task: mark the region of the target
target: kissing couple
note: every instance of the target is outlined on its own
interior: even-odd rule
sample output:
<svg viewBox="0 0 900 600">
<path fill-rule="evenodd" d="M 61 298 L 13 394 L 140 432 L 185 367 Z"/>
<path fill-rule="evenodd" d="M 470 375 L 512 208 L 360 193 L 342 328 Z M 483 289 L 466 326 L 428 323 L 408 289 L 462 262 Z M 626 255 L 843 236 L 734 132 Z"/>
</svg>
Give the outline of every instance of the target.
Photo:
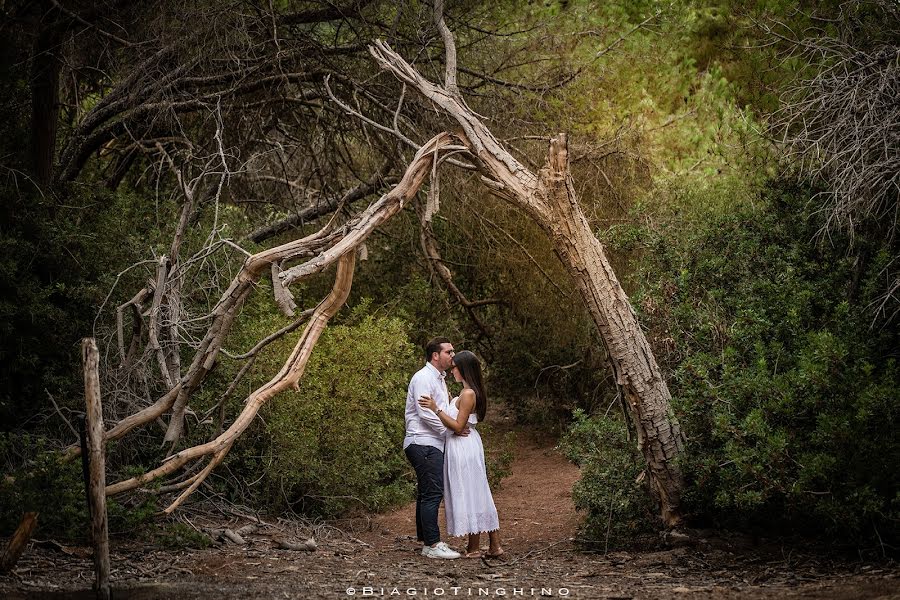
<svg viewBox="0 0 900 600">
<path fill-rule="evenodd" d="M 504 552 L 500 544 L 498 515 L 487 480 L 483 444 L 475 426 L 484 420 L 488 408 L 480 361 L 471 351 L 456 353 L 449 339 L 437 336 L 424 346 L 425 364 L 411 379 L 406 400 L 404 451 L 415 471 L 417 480 L 416 519 L 417 540 L 424 543 L 422 555 L 429 558 L 446 559 L 487 557 L 499 558 Z M 463 554 L 454 550 L 441 540 L 438 522 L 438 509 L 443 498 L 445 505 L 446 527 L 450 536 L 468 535 L 468 545 Z M 448 372 L 463 386 L 462 392 L 451 401 L 445 379 Z M 489 547 L 486 553 L 481 553 L 480 536 L 484 531 L 489 534 Z"/>
</svg>

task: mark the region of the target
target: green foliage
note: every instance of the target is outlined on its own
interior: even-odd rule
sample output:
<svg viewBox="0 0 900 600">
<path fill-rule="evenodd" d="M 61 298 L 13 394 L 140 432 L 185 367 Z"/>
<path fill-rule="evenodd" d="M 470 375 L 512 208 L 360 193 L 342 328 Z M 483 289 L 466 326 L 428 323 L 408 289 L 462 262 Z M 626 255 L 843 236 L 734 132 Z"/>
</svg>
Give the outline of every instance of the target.
<svg viewBox="0 0 900 600">
<path fill-rule="evenodd" d="M 3 257 L 0 261 L 0 394 L 0 419 L 8 427 L 47 401 L 46 388 L 59 398 L 74 397 L 78 390 L 79 339 L 91 333 L 95 313 L 115 279 L 115 274 L 131 262 L 136 245 L 140 243 L 135 223 L 140 220 L 140 209 L 130 197 L 90 188 L 75 188 L 64 203 L 57 198 L 19 189 L 14 184 L 0 185 L 0 249 Z"/>
<path fill-rule="evenodd" d="M 401 450 L 404 427 L 403 417 L 408 379 L 420 363 L 417 349 L 406 340 L 406 323 L 396 318 L 366 316 L 364 304 L 346 324 L 330 327 L 323 333 L 308 364 L 299 392 L 292 392 L 276 399 L 265 417 L 271 445 L 267 450 L 265 478 L 273 501 L 286 504 L 305 513 L 333 516 L 351 509 L 381 509 L 409 498 L 412 486 L 408 474 L 408 466 Z"/>
<path fill-rule="evenodd" d="M 577 509 L 588 511 L 583 527 L 583 535 L 589 544 L 598 544 L 606 549 L 632 542 L 636 535 L 650 530 L 656 523 L 655 511 L 646 489 L 638 482 L 643 469 L 643 460 L 635 453 L 634 444 L 629 441 L 626 427 L 621 420 L 602 416 L 588 416 L 583 410 L 577 409 L 573 412 L 574 421 L 560 441 L 560 448 L 566 457 L 580 467 L 582 476 L 573 489 L 573 499 Z"/>
<path fill-rule="evenodd" d="M 508 431 L 502 434 L 489 422 L 478 424 L 478 430 L 484 446 L 486 467 L 488 482 L 492 490 L 496 490 L 501 487 L 503 479 L 509 476 L 512 472 L 511 466 L 514 458 L 514 450 L 516 435 L 514 431 Z"/>
<path fill-rule="evenodd" d="M 84 542 L 90 528 L 81 459 L 63 462 L 61 451 L 46 438 L 36 435 L 0 433 L 0 455 L 5 463 L 6 475 L 0 483 L 0 531 L 13 532 L 23 512 L 38 511 L 38 530 L 41 535 L 68 541 Z M 107 500 L 107 511 L 110 535 L 139 531 L 151 520 L 158 509 L 154 497 L 136 496 L 121 501 L 113 498 Z"/>
<path fill-rule="evenodd" d="M 23 512 L 38 511 L 38 529 L 43 534 L 50 534 L 66 540 L 83 540 L 89 529 L 89 525 L 81 462 L 75 461 L 65 463 L 60 460 L 60 452 L 52 447 L 45 437 L 2 433 L 0 437 L 0 454 L 7 464 L 7 473 L 0 484 L 0 530 L 10 533 L 15 529 Z M 18 457 L 29 457 L 25 460 L 19 459 L 18 464 L 11 464 Z"/>
<path fill-rule="evenodd" d="M 192 528 L 182 523 L 167 523 L 155 529 L 152 535 L 151 540 L 154 544 L 164 549 L 171 550 L 178 550 L 188 548 L 204 549 L 210 546 L 213 543 L 209 536 Z"/>
<path fill-rule="evenodd" d="M 847 241 L 835 238 L 819 244 L 811 242 L 822 225 L 809 208 L 810 191 L 774 183 L 762 200 L 729 213 L 718 213 L 686 230 L 671 228 L 649 235 L 642 292 L 633 297 L 663 365 L 672 370 L 671 392 L 689 442 L 684 467 L 690 484 L 685 500 L 696 516 L 730 524 L 770 524 L 787 521 L 845 536 L 896 534 L 898 474 L 893 466 L 900 464 L 900 449 L 895 432 L 898 419 L 897 389 L 900 375 L 895 353 L 898 345 L 897 324 L 874 322 L 870 306 L 888 255 L 888 241 L 858 241 L 851 254 Z"/>
</svg>

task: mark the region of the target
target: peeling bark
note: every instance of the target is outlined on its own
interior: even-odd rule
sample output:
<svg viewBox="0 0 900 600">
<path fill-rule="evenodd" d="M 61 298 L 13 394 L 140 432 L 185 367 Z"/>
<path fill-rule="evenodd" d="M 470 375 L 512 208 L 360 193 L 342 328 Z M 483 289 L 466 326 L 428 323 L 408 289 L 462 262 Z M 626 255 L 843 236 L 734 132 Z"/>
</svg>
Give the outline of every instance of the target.
<svg viewBox="0 0 900 600">
<path fill-rule="evenodd" d="M 659 498 L 662 519 L 669 528 L 681 523 L 680 499 L 683 481 L 677 460 L 684 448 L 684 438 L 671 407 L 671 395 L 629 301 L 614 273 L 601 244 L 594 235 L 578 203 L 568 166 L 567 137 L 563 134 L 551 139 L 547 165 L 536 175 L 515 159 L 500 143 L 460 97 L 426 79 L 381 40 L 370 46 L 370 51 L 379 64 L 406 84 L 415 88 L 438 108 L 456 120 L 464 131 L 463 142 L 469 149 L 488 188 L 496 195 L 525 211 L 550 238 L 555 252 L 574 281 L 606 346 L 618 383 L 623 389 L 632 420 L 638 433 L 638 447 L 647 463 L 652 488 Z"/>
</svg>

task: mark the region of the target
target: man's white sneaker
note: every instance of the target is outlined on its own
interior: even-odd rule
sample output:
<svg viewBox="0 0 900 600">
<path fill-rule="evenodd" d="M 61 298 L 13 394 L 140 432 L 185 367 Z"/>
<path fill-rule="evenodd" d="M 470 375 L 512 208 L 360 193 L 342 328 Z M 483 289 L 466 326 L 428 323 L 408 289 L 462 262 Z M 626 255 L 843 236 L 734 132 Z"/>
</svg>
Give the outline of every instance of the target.
<svg viewBox="0 0 900 600">
<path fill-rule="evenodd" d="M 422 555 L 429 558 L 444 559 L 459 559 L 461 554 L 449 548 L 446 543 L 440 542 L 432 546 L 425 546 L 422 551 Z"/>
</svg>

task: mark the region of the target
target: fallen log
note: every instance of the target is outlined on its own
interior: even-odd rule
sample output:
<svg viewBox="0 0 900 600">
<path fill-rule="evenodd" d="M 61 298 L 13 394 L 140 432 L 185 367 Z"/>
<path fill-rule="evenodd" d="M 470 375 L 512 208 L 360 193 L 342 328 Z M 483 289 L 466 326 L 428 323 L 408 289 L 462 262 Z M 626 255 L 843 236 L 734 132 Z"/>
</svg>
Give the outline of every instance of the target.
<svg viewBox="0 0 900 600">
<path fill-rule="evenodd" d="M 274 539 L 273 541 L 274 547 L 281 549 L 300 551 L 313 551 L 317 550 L 317 544 L 314 538 L 311 538 L 303 542 L 297 543 L 282 539 Z"/>
<path fill-rule="evenodd" d="M 204 531 L 215 541 L 227 541 L 239 545 L 246 545 L 247 541 L 237 532 L 228 528 L 204 528 Z"/>
<path fill-rule="evenodd" d="M 38 512 L 26 512 L 23 517 L 13 536 L 9 542 L 0 560 L 0 573 L 6 573 L 12 570 L 20 557 L 24 549 L 31 537 L 36 527 Z"/>
</svg>

